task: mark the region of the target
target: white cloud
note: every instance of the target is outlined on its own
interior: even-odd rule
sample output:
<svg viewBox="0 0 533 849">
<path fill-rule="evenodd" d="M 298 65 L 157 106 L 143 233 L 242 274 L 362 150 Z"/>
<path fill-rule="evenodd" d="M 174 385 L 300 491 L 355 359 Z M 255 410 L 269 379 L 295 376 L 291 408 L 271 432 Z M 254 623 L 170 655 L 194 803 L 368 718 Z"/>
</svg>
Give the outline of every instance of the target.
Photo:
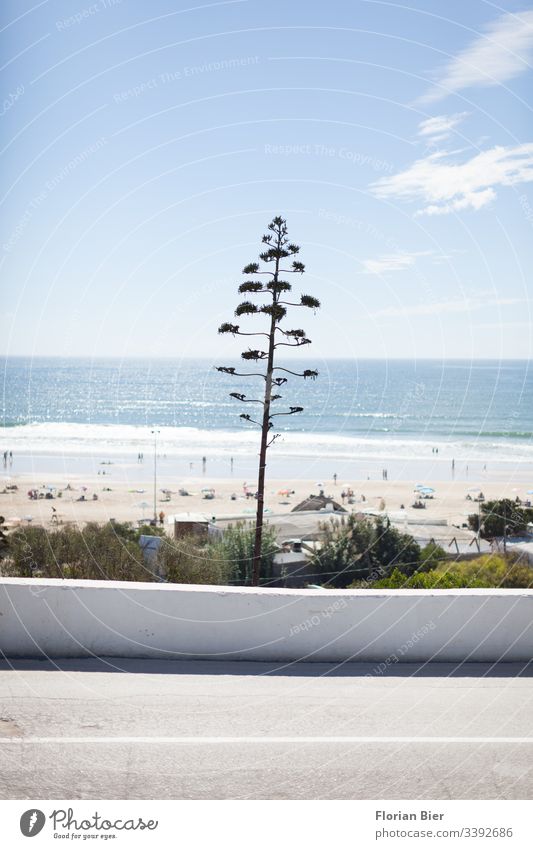
<svg viewBox="0 0 533 849">
<path fill-rule="evenodd" d="M 434 144 L 448 139 L 455 128 L 469 113 L 464 112 L 451 115 L 443 115 L 437 116 L 424 120 L 419 124 L 418 135 L 425 139 L 428 145 Z"/>
<path fill-rule="evenodd" d="M 462 249 L 454 249 L 452 248 L 446 253 L 433 254 L 433 264 L 440 265 L 446 263 L 453 262 L 458 255 L 466 254 L 466 251 Z"/>
<path fill-rule="evenodd" d="M 445 162 L 442 154 L 435 153 L 417 161 L 404 171 L 390 177 L 383 178 L 370 186 L 377 197 L 386 199 L 393 198 L 422 202 L 426 205 L 418 212 L 430 215 L 442 214 L 468 209 L 479 210 L 495 199 L 497 186 L 510 186 L 533 181 L 533 142 L 513 147 L 497 146 L 482 152 L 462 163 Z"/>
<path fill-rule="evenodd" d="M 402 271 L 414 265 L 417 257 L 429 255 L 430 252 L 416 252 L 412 253 L 400 253 L 384 255 L 375 259 L 362 260 L 362 264 L 365 272 L 371 274 L 385 274 L 389 272 Z"/>
<path fill-rule="evenodd" d="M 498 85 L 511 79 L 528 69 L 528 63 L 533 54 L 533 10 L 529 9 L 515 14 L 507 13 L 495 20 L 475 39 L 443 68 L 437 80 L 438 85 L 433 87 L 421 98 L 419 102 L 432 102 L 446 97 L 449 93 L 456 92 L 469 87 Z"/>
<path fill-rule="evenodd" d="M 498 307 L 515 305 L 525 302 L 520 298 L 507 298 L 499 297 L 473 298 L 465 297 L 465 298 L 439 302 L 426 302 L 418 304 L 399 307 L 391 307 L 374 313 L 373 318 L 438 315 L 450 313 L 467 313 L 487 307 Z"/>
</svg>

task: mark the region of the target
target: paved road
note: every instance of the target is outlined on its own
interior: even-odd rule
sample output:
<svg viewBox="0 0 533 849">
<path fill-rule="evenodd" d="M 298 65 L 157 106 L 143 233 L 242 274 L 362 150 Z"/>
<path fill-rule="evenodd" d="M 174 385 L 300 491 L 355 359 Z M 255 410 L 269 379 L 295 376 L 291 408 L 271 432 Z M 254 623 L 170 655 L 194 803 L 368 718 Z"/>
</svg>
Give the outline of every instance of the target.
<svg viewBox="0 0 533 849">
<path fill-rule="evenodd" d="M 533 670 L 520 665 L 397 664 L 379 675 L 371 664 L 294 664 L 289 666 L 255 663 L 145 661 L 108 659 L 53 662 L 24 661 L 0 662 L 0 798 L 264 798 L 268 799 L 361 798 L 528 798 L 533 796 Z"/>
</svg>

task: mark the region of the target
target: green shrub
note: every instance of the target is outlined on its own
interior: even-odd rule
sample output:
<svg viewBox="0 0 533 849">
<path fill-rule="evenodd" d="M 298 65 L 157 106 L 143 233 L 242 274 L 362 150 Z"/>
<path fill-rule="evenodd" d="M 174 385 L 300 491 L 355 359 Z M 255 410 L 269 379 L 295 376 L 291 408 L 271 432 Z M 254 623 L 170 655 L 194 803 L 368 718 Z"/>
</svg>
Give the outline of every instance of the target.
<svg viewBox="0 0 533 849">
<path fill-rule="evenodd" d="M 225 564 L 230 581 L 237 584 L 246 585 L 251 584 L 253 569 L 253 556 L 255 537 L 255 529 L 253 524 L 240 522 L 233 526 L 229 526 L 224 532 L 223 537 L 210 545 L 209 550 L 210 556 L 215 560 Z M 260 582 L 271 580 L 273 573 L 273 561 L 275 553 L 279 547 L 276 541 L 276 531 L 267 524 L 263 527 L 262 544 L 262 556 L 260 570 Z"/>
<path fill-rule="evenodd" d="M 441 561 L 446 560 L 447 554 L 445 550 L 437 544 L 430 542 L 420 551 L 420 561 L 418 566 L 417 573 L 424 572 L 428 572 L 438 567 Z"/>
<path fill-rule="evenodd" d="M 4 517 L 0 515 L 0 559 L 7 554 L 8 546 L 8 540 L 7 529 L 4 523 L 5 521 Z"/>
<path fill-rule="evenodd" d="M 334 587 L 358 586 L 365 585 L 391 573 L 398 566 L 404 574 L 410 574 L 417 569 L 420 561 L 420 548 L 412 537 L 393 528 L 388 521 L 381 518 L 358 520 L 354 514 L 339 519 L 335 518 L 321 526 L 323 537 L 323 545 L 314 556 L 312 561 L 317 582 L 325 582 Z"/>
<path fill-rule="evenodd" d="M 152 572 L 145 566 L 139 545 L 119 532 L 115 525 L 108 524 L 101 526 L 95 523 L 89 523 L 83 528 L 66 527 L 50 530 L 39 527 L 20 528 L 9 536 L 8 554 L 0 566 L 3 576 L 57 578 L 74 578 L 78 579 L 150 581 L 154 579 Z"/>
<path fill-rule="evenodd" d="M 156 563 L 157 569 L 169 582 L 225 585 L 229 583 L 240 584 L 251 584 L 255 533 L 253 525 L 239 523 L 226 529 L 223 536 L 219 540 L 201 545 L 195 536 L 174 541 L 165 540 L 159 548 Z M 262 547 L 263 553 L 260 576 L 263 582 L 271 578 L 274 553 L 277 549 L 275 531 L 267 525 L 263 530 Z"/>
<path fill-rule="evenodd" d="M 159 547 L 155 563 L 157 571 L 169 582 L 187 584 L 210 584 L 223 585 L 227 584 L 231 577 L 231 569 L 226 561 L 212 556 L 210 545 L 201 545 L 196 537 L 187 537 L 177 540 L 165 539 Z"/>
<path fill-rule="evenodd" d="M 533 588 L 533 569 L 511 556 L 507 557 L 489 554 L 472 560 L 440 563 L 437 568 L 427 572 L 419 572 L 409 577 L 398 569 L 394 570 L 388 578 L 380 579 L 372 584 L 372 588 L 439 589 L 468 588 Z"/>
</svg>

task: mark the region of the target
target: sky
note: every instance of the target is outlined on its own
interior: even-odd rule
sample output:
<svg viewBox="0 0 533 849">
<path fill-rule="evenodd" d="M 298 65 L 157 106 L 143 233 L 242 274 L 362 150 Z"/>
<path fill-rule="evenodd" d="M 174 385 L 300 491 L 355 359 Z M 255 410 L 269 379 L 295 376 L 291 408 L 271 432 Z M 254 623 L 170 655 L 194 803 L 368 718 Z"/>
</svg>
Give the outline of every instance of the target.
<svg viewBox="0 0 533 849">
<path fill-rule="evenodd" d="M 267 223 L 277 214 L 287 219 L 291 240 L 300 245 L 306 274 L 292 281 L 296 289 L 320 298 L 320 311 L 297 312 L 291 326 L 304 326 L 313 343 L 305 357 L 448 358 L 530 358 L 533 339 L 531 313 L 533 250 L 533 4 L 524 1 L 330 0 L 327 4 L 252 0 L 204 3 L 191 0 L 3 0 L 0 15 L 2 57 L 2 136 L 0 353 L 5 356 L 224 357 L 240 351 L 238 342 L 216 334 L 219 323 L 232 320 L 243 266 L 257 258 Z"/>
</svg>

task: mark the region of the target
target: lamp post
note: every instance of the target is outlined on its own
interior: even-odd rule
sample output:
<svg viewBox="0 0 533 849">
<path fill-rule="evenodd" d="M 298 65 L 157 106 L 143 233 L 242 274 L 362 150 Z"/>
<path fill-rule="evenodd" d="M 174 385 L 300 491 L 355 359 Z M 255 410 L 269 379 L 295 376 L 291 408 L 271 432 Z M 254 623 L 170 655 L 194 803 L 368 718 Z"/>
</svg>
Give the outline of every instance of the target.
<svg viewBox="0 0 533 849">
<path fill-rule="evenodd" d="M 151 432 L 154 437 L 154 470 L 153 493 L 153 501 L 154 521 L 157 526 L 157 437 L 160 431 L 154 428 Z"/>
</svg>

